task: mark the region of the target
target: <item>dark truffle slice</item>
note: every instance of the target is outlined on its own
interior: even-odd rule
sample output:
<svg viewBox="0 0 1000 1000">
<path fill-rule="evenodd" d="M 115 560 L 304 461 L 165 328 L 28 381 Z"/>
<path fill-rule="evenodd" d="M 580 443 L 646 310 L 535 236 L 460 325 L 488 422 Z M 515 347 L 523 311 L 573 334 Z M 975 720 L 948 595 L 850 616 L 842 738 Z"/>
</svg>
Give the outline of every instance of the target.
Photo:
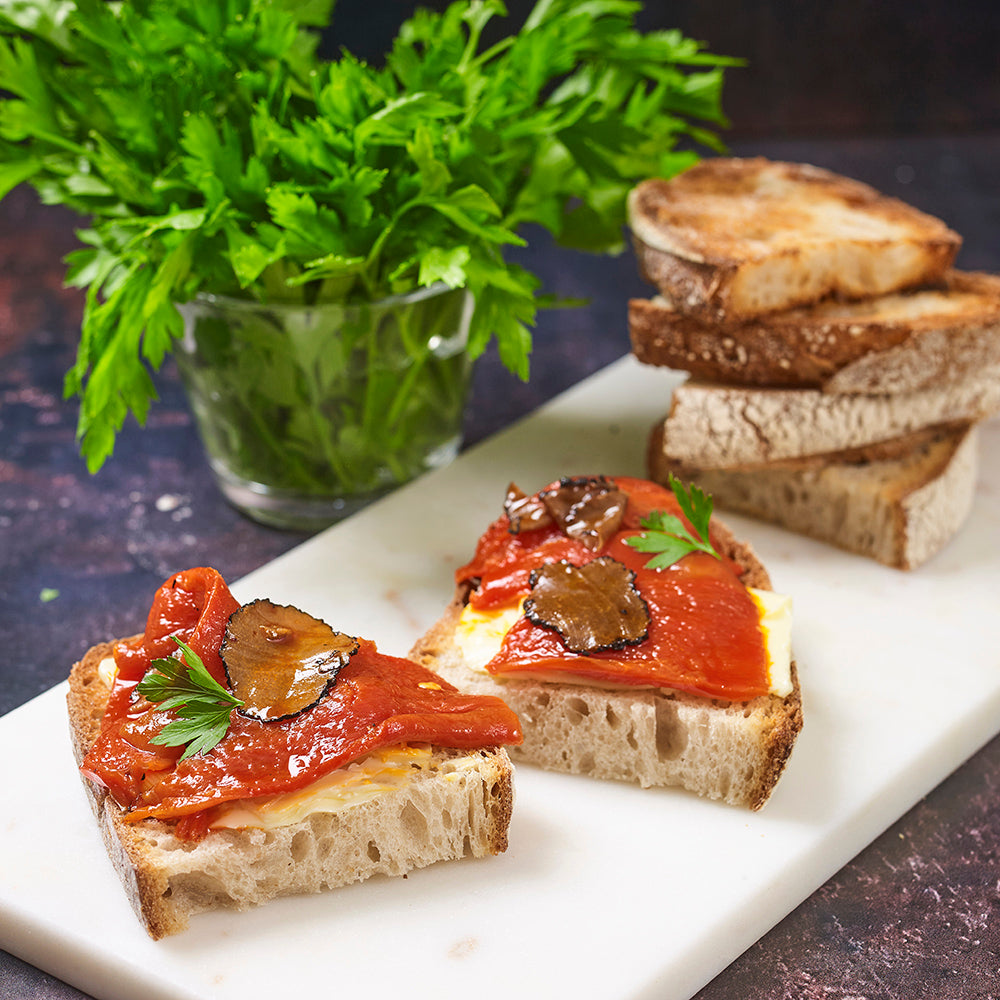
<svg viewBox="0 0 1000 1000">
<path fill-rule="evenodd" d="M 570 651 L 583 654 L 635 645 L 647 639 L 650 620 L 648 606 L 636 588 L 634 573 L 614 558 L 603 556 L 578 567 L 565 560 L 544 565 L 533 571 L 530 579 L 532 590 L 524 605 L 525 616 L 534 623 L 557 631 Z"/>
<path fill-rule="evenodd" d="M 566 535 L 579 541 L 592 551 L 597 551 L 604 547 L 621 525 L 627 505 L 627 495 L 610 480 L 604 477 L 565 478 L 553 489 L 542 491 L 540 497 L 554 520 Z"/>
<path fill-rule="evenodd" d="M 543 499 L 539 495 L 527 496 L 512 481 L 508 487 L 504 503 L 504 510 L 510 522 L 509 533 L 514 534 L 547 526 L 553 524 L 553 519 Z"/>
<path fill-rule="evenodd" d="M 242 715 L 268 722 L 291 717 L 317 704 L 359 646 L 356 639 L 333 630 L 329 625 L 294 607 L 276 605 L 264 598 L 244 606 L 230 617 L 221 649 L 226 674 L 233 692 L 245 705 L 239 710 Z"/>
</svg>

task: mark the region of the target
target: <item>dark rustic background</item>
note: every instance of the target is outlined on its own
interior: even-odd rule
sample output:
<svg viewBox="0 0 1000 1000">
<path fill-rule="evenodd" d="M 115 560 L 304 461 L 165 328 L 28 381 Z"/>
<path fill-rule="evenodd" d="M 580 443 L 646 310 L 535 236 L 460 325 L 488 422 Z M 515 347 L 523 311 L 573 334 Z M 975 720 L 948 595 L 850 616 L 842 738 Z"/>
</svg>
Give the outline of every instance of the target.
<svg viewBox="0 0 1000 1000">
<path fill-rule="evenodd" d="M 675 28 L 707 44 L 711 52 L 747 59 L 747 66 L 730 72 L 724 104 L 732 123 L 731 138 L 868 135 L 904 135 L 1000 128 L 1000 2 L 996 0 L 846 0 L 820 3 L 807 0 L 655 0 L 646 4 L 636 21 L 643 30 Z M 396 26 L 418 6 L 407 0 L 338 0 L 333 25 L 324 38 L 325 51 L 333 53 L 341 46 L 370 61 L 379 61 L 394 37 Z M 494 26 L 494 31 L 520 25 L 533 5 L 529 0 L 509 0 L 508 17 Z M 444 9 L 445 3 L 423 3 L 432 9 Z"/>
<path fill-rule="evenodd" d="M 87 474 L 74 445 L 76 402 L 61 400 L 61 382 L 79 335 L 80 295 L 62 290 L 62 257 L 73 245 L 73 216 L 39 206 L 31 192 L 19 189 L 0 208 L 0 715 L 64 679 L 69 662 L 93 642 L 136 630 L 155 585 L 182 565 L 212 564 L 234 580 L 293 546 L 304 537 L 255 526 L 223 503 L 212 484 L 175 371 L 169 362 L 156 380 L 162 397 L 144 431 L 129 422 L 111 462 L 94 478 Z M 728 73 L 724 104 L 733 124 L 726 136 L 736 154 L 812 161 L 858 178 L 941 216 L 965 237 L 960 266 L 1000 271 L 1000 0 L 795 2 L 790 0 L 648 3 L 638 22 L 643 29 L 678 28 L 719 53 L 747 58 L 747 66 Z M 1000 894 L 996 865 L 1000 850 L 1000 745 L 997 738 L 820 889 L 698 995 L 700 1000 L 1000 998 Z M 479 365 L 466 430 L 470 443 L 496 430 L 628 350 L 623 313 L 627 296 L 645 293 L 628 254 L 610 261 L 557 251 L 539 239 L 525 260 L 563 295 L 592 294 L 589 309 L 544 313 L 536 330 L 532 380 L 524 385 L 505 374 L 492 353 Z M 330 53 L 340 45 L 377 62 L 414 4 L 400 0 L 341 0 L 324 44 Z M 0 1000 L 77 1000 L 82 994 L 0 951 Z M 509 25 L 520 24 L 531 4 L 511 0 Z M 39 594 L 51 586 L 58 599 L 42 603 Z"/>
</svg>

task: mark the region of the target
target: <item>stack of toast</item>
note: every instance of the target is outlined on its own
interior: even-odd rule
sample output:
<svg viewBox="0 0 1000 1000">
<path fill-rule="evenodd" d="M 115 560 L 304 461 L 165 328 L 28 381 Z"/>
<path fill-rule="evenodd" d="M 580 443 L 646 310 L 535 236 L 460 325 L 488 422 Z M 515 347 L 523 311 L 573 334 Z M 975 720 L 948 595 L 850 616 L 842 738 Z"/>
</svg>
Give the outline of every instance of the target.
<svg viewBox="0 0 1000 1000">
<path fill-rule="evenodd" d="M 760 518 L 902 569 L 914 569 L 942 548 L 958 530 L 971 508 L 977 471 L 976 425 L 1000 410 L 1000 277 L 953 269 L 961 238 L 941 221 L 858 182 L 813 166 L 754 159 L 706 159 L 672 180 L 646 180 L 629 195 L 629 221 L 641 273 L 661 294 L 628 304 L 632 350 L 641 362 L 689 372 L 690 377 L 674 391 L 670 411 L 650 434 L 650 477 L 664 483 L 671 472 L 711 492 L 719 506 Z"/>
</svg>

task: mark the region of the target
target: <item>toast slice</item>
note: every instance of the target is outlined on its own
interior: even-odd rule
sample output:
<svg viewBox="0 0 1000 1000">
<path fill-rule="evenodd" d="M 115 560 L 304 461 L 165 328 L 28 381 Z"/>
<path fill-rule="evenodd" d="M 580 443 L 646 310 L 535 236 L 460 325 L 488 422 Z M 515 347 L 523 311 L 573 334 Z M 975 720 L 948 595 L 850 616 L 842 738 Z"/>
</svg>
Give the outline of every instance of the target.
<svg viewBox="0 0 1000 1000">
<path fill-rule="evenodd" d="M 942 222 L 867 185 L 810 165 L 754 159 L 715 158 L 704 160 L 670 180 L 652 179 L 640 183 L 628 196 L 628 217 L 641 274 L 669 299 L 674 309 L 707 322 L 737 325 L 759 316 L 822 300 L 827 297 L 863 298 L 935 282 L 951 267 L 962 240 Z"/>
<path fill-rule="evenodd" d="M 811 459 L 776 467 L 748 470 L 698 469 L 669 462 L 658 443 L 661 428 L 653 432 L 650 453 L 650 477 L 664 483 L 671 473 L 694 482 L 711 495 L 720 507 L 763 520 L 899 569 L 915 570 L 943 548 L 959 530 L 971 511 L 977 474 L 978 454 L 976 426 L 967 425 L 956 428 L 937 428 L 884 444 L 881 455 L 855 461 Z"/>
<path fill-rule="evenodd" d="M 96 783 L 83 779 L 108 852 L 138 917 L 154 940 L 185 930 L 193 914 L 220 908 L 244 910 L 280 896 L 318 892 L 381 875 L 395 876 L 444 860 L 499 854 L 505 850 L 513 801 L 512 766 L 503 747 L 472 751 L 417 746 L 405 759 L 406 778 L 387 781 L 381 775 L 400 768 L 395 757 L 375 754 L 342 770 L 343 794 L 289 824 L 216 829 L 197 842 L 177 838 L 174 822 L 152 819 L 129 824 L 121 807 Z M 79 764 L 99 733 L 110 688 L 100 664 L 112 655 L 113 642 L 92 647 L 72 669 L 67 700 L 73 749 Z M 350 793 L 351 786 L 375 784 L 378 794 Z"/>
<path fill-rule="evenodd" d="M 791 692 L 783 697 L 771 693 L 740 702 L 702 697 L 677 690 L 604 687 L 548 680 L 497 678 L 485 672 L 480 664 L 470 662 L 456 634 L 471 588 L 462 582 L 443 616 L 415 645 L 408 655 L 469 693 L 499 695 L 521 719 L 525 742 L 509 749 L 512 761 L 558 772 L 635 783 L 643 787 L 678 787 L 727 804 L 757 810 L 765 804 L 782 774 L 803 723 L 801 691 L 794 659 L 791 664 Z M 761 590 L 771 590 L 769 575 L 752 548 L 713 518 L 712 531 L 716 547 L 743 567 L 742 583 Z"/>
<path fill-rule="evenodd" d="M 731 329 L 722 329 L 678 312 L 662 297 L 629 301 L 629 323 L 633 352 L 641 362 L 689 372 L 696 378 L 726 384 L 819 389 L 831 393 L 895 393 L 928 389 L 959 381 L 984 368 L 1000 366 L 1000 276 L 951 271 L 939 286 L 888 294 L 865 300 L 847 302 L 832 300 L 763 317 Z"/>
<path fill-rule="evenodd" d="M 844 461 L 875 457 L 872 449 L 928 427 L 978 422 L 1000 410 L 1000 372 L 995 367 L 948 386 L 905 393 L 866 395 L 829 394 L 816 389 L 778 389 L 717 385 L 690 379 L 673 390 L 671 407 L 658 438 L 663 456 L 653 459 L 695 469 L 752 469 L 808 457 Z"/>
</svg>

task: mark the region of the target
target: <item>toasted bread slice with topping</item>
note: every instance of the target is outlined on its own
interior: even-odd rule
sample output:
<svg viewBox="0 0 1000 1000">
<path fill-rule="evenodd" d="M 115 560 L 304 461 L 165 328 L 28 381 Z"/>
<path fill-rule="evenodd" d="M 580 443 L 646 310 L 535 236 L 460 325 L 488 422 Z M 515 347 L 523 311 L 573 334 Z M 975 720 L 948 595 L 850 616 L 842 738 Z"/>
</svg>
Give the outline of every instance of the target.
<svg viewBox="0 0 1000 1000">
<path fill-rule="evenodd" d="M 710 322 L 737 325 L 762 315 L 818 301 L 832 295 L 857 299 L 936 282 L 951 267 L 962 240 L 941 221 L 862 183 L 813 166 L 756 159 L 715 158 L 702 161 L 671 180 L 651 179 L 640 183 L 628 196 L 628 218 L 642 275 L 668 298 L 674 310 Z"/>
<path fill-rule="evenodd" d="M 177 838 L 173 821 L 149 819 L 129 824 L 121 807 L 93 781 L 83 780 L 107 849 L 136 914 L 154 940 L 185 930 L 193 914 L 220 908 L 243 910 L 289 894 L 315 893 L 379 875 L 396 876 L 440 861 L 497 854 L 505 851 L 513 801 L 512 766 L 503 747 L 471 751 L 419 746 L 400 757 L 388 750 L 342 769 L 325 782 L 323 792 L 307 789 L 269 821 L 256 814 L 249 825 L 215 829 L 197 843 Z M 90 649 L 71 671 L 67 700 L 73 749 L 79 764 L 100 732 L 101 720 L 110 691 L 105 665 L 115 644 L 106 642 Z"/>
<path fill-rule="evenodd" d="M 673 786 L 731 805 L 757 810 L 765 804 L 782 774 L 803 723 L 801 691 L 795 661 L 791 662 L 791 692 L 785 696 L 766 694 L 741 703 L 703 697 L 680 691 L 609 687 L 545 680 L 493 677 L 469 659 L 458 634 L 470 587 L 463 583 L 440 620 L 415 644 L 409 656 L 470 693 L 500 695 L 519 716 L 524 734 L 523 745 L 509 748 L 512 761 L 553 771 L 635 783 L 642 787 Z M 771 590 L 770 576 L 750 545 L 737 539 L 725 526 L 713 517 L 717 548 L 743 567 L 742 582 L 748 587 Z"/>
<path fill-rule="evenodd" d="M 665 483 L 671 473 L 696 483 L 723 508 L 760 519 L 902 570 L 914 570 L 943 548 L 964 524 L 973 503 L 978 461 L 975 425 L 933 429 L 883 444 L 881 456 L 848 460 L 812 459 L 752 470 L 700 469 L 668 461 L 659 442 L 663 429 L 653 431 L 650 453 L 650 476 Z"/>
<path fill-rule="evenodd" d="M 829 393 L 884 393 L 922 390 L 961 380 L 985 367 L 1000 366 L 1000 276 L 951 271 L 939 286 L 889 294 L 851 302 L 832 300 L 763 317 L 734 328 L 720 328 L 676 311 L 664 297 L 629 301 L 629 323 L 633 352 L 641 362 L 686 371 L 700 379 L 728 384 L 774 387 L 820 388 Z"/>
</svg>

